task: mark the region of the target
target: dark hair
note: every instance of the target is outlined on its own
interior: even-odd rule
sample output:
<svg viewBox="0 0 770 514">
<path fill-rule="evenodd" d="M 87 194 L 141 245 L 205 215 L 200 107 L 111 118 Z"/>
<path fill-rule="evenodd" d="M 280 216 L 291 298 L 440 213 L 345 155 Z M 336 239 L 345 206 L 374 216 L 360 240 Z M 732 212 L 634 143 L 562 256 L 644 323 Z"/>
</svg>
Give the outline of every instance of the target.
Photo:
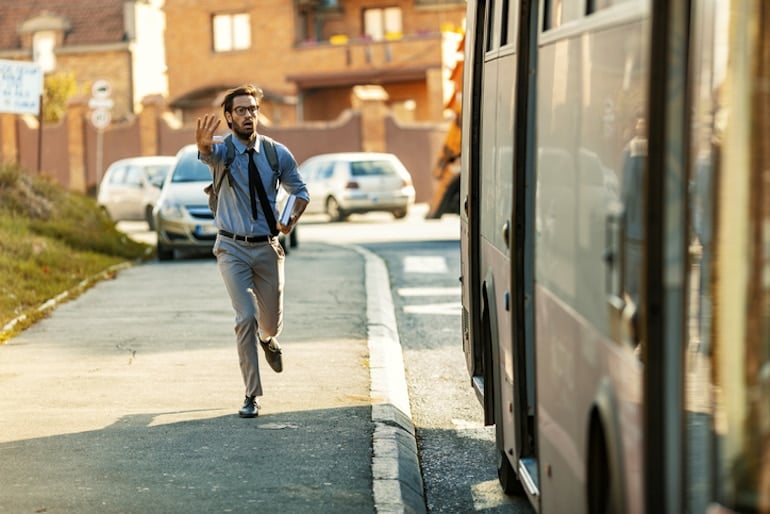
<svg viewBox="0 0 770 514">
<path fill-rule="evenodd" d="M 236 97 L 245 95 L 254 97 L 258 106 L 263 97 L 263 91 L 258 87 L 251 84 L 246 84 L 232 89 L 227 92 L 221 104 L 223 108 L 223 114 L 232 111 L 234 97 Z M 227 121 L 228 127 L 232 128 L 231 122 Z M 225 121 L 227 118 L 225 115 Z"/>
</svg>

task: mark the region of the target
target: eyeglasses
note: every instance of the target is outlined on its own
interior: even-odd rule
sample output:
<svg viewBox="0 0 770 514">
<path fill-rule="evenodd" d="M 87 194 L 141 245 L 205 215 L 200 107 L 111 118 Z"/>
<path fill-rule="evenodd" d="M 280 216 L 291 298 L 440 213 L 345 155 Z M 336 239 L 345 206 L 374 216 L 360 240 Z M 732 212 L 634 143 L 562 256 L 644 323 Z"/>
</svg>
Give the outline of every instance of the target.
<svg viewBox="0 0 770 514">
<path fill-rule="evenodd" d="M 239 116 L 244 116 L 248 113 L 254 117 L 259 110 L 259 106 L 249 106 L 247 107 L 243 106 L 239 106 L 232 109 Z"/>
</svg>

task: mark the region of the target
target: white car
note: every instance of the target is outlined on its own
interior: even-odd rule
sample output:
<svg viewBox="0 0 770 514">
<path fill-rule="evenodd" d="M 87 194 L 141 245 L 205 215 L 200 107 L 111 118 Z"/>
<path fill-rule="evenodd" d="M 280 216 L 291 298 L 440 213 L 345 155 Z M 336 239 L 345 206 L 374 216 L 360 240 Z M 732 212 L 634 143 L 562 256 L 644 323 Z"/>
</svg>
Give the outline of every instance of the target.
<svg viewBox="0 0 770 514">
<path fill-rule="evenodd" d="M 415 192 L 411 175 L 396 155 L 388 153 L 360 152 L 318 154 L 303 162 L 298 168 L 306 184 L 312 200 L 306 209 L 307 213 L 327 213 L 333 221 L 343 221 L 351 214 L 381 211 L 390 212 L 397 219 L 405 218 L 415 201 Z"/>
<path fill-rule="evenodd" d="M 104 210 L 113 221 L 147 221 L 151 230 L 153 226 L 152 211 L 161 191 L 161 187 L 175 160 L 175 156 L 144 156 L 121 159 L 111 164 L 106 171 L 100 184 L 97 200 L 98 205 Z"/>
</svg>

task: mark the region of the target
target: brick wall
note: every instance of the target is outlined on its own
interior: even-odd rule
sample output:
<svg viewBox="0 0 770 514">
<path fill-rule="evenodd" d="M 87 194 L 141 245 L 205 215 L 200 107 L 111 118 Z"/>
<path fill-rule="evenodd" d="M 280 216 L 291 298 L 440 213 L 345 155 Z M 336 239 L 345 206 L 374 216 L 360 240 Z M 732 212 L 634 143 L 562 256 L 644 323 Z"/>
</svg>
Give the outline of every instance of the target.
<svg viewBox="0 0 770 514">
<path fill-rule="evenodd" d="M 65 119 L 55 124 L 44 124 L 41 135 L 34 118 L 4 114 L 0 116 L 0 160 L 17 162 L 30 174 L 42 173 L 69 189 L 94 195 L 103 171 L 115 160 L 142 155 L 175 155 L 181 147 L 194 142 L 194 123 L 179 125 L 165 108 L 162 97 L 155 96 L 144 99 L 142 110 L 135 119 L 112 124 L 102 131 L 95 129 L 88 119 L 87 96 L 79 96 L 71 101 Z M 381 92 L 355 100 L 358 109 L 345 111 L 338 119 L 331 122 L 317 122 L 278 127 L 262 127 L 259 131 L 287 145 L 299 163 L 315 154 L 342 151 L 382 150 L 398 155 L 413 175 L 418 202 L 429 202 L 435 188 L 431 173 L 448 127 L 446 123 L 403 123 L 396 121 L 386 106 L 387 94 Z M 42 141 L 41 161 L 38 167 L 38 141 Z"/>
<path fill-rule="evenodd" d="M 166 16 L 166 60 L 168 65 L 169 97 L 172 102 L 193 93 L 227 88 L 244 83 L 253 83 L 265 90 L 281 96 L 292 96 L 298 93 L 296 83 L 287 79 L 305 73 L 319 74 L 366 73 L 376 69 L 383 76 L 411 69 L 441 70 L 441 31 L 447 27 L 460 28 L 465 15 L 465 3 L 444 5 L 439 8 L 416 8 L 413 0 L 344 0 L 342 10 L 324 14 L 320 42 L 303 40 L 303 31 L 315 37 L 315 22 L 305 28 L 298 26 L 302 21 L 295 12 L 294 2 L 283 0 L 262 0 L 258 2 L 244 2 L 240 0 L 166 0 L 164 8 Z M 416 100 L 415 119 L 437 121 L 442 119 L 441 106 L 443 102 L 441 91 L 436 97 L 431 77 L 423 75 L 384 81 L 375 76 L 356 83 L 375 83 L 385 87 L 394 103 L 406 99 Z M 250 13 L 253 46 L 245 51 L 213 52 L 211 24 L 214 14 Z M 403 40 L 374 42 L 362 40 L 363 27 L 362 8 L 396 6 L 402 9 Z M 334 105 L 327 103 L 328 95 L 312 98 L 314 87 L 309 87 L 311 98 L 300 100 L 306 104 L 305 120 L 332 119 L 350 105 L 340 105 L 339 99 L 347 99 L 347 93 L 338 96 Z M 278 124 L 294 122 L 293 111 L 271 112 L 271 102 L 268 97 L 264 103 L 265 113 Z M 342 34 L 349 38 L 349 45 L 329 45 L 330 36 Z"/>
</svg>

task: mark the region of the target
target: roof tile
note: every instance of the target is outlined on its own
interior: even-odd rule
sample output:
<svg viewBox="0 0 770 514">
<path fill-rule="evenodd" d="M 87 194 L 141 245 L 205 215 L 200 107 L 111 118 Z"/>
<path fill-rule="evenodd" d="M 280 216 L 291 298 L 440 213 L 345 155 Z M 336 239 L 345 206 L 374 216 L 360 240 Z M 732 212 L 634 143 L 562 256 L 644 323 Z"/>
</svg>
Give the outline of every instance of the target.
<svg viewBox="0 0 770 514">
<path fill-rule="evenodd" d="M 22 23 L 37 16 L 50 15 L 63 17 L 68 20 L 71 28 L 65 35 L 64 46 L 72 46 L 118 42 L 124 40 L 123 0 L 0 0 L 0 50 L 21 49 L 21 39 L 18 30 Z"/>
</svg>

